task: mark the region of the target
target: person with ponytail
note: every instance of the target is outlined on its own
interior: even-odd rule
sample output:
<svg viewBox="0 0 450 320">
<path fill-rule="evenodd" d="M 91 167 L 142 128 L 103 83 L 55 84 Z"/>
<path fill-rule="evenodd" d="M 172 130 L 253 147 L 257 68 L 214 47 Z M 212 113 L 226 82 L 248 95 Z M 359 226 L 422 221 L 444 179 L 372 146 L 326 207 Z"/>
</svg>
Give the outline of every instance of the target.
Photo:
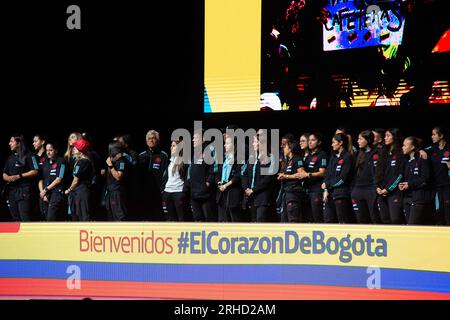
<svg viewBox="0 0 450 320">
<path fill-rule="evenodd" d="M 324 190 L 323 199 L 325 203 L 325 223 L 353 223 L 355 219 L 354 218 L 351 206 L 351 200 L 350 187 L 353 162 L 351 152 L 352 148 L 349 137 L 343 133 L 339 133 L 334 135 L 332 142 L 333 153 L 330 158 L 322 188 Z"/>
<path fill-rule="evenodd" d="M 75 161 L 73 171 L 73 178 L 69 187 L 64 193 L 68 195 L 69 211 L 69 215 L 71 215 L 73 221 L 89 221 L 91 218 L 91 200 L 92 194 L 91 187 L 95 174 L 94 167 L 89 157 L 90 143 L 82 138 L 75 141 L 73 145 L 73 155 Z"/>
<path fill-rule="evenodd" d="M 291 223 L 298 222 L 306 222 L 306 213 L 302 205 L 305 194 L 301 178 L 301 170 L 303 167 L 303 160 L 300 154 L 300 147 L 295 140 L 289 140 L 284 146 L 283 154 L 287 161 L 286 165 L 282 172 L 278 174 L 278 178 L 281 182 L 281 189 L 283 190 L 282 203 L 282 213 L 281 222 L 287 222 Z"/>
<path fill-rule="evenodd" d="M 7 159 L 3 172 L 3 180 L 6 181 L 4 192 L 9 210 L 14 221 L 31 221 L 34 207 L 33 200 L 36 192 L 36 188 L 34 184 L 37 177 L 39 168 L 36 158 L 27 149 L 22 135 L 13 135 L 10 139 L 9 146 L 12 153 Z"/>
<path fill-rule="evenodd" d="M 162 196 L 163 206 L 163 210 L 166 216 L 166 221 L 187 221 L 187 195 L 183 190 L 187 174 L 188 165 L 183 162 L 183 152 L 184 142 L 181 140 L 173 140 L 170 147 L 171 155 L 168 166 L 164 175 L 165 179 L 164 184 L 164 191 Z"/>
<path fill-rule="evenodd" d="M 59 149 L 56 143 L 52 142 L 46 143 L 46 152 L 47 156 L 45 161 L 42 166 L 42 175 L 39 182 L 39 189 L 43 212 L 46 221 L 64 221 L 66 212 L 66 200 L 64 196 L 64 192 L 67 181 L 66 167 L 65 160 L 61 157 L 58 154 Z"/>
<path fill-rule="evenodd" d="M 373 132 L 369 130 L 365 130 L 360 133 L 358 137 L 358 142 L 359 150 L 354 168 L 354 178 L 352 184 L 352 202 L 354 213 L 358 223 L 363 224 L 371 223 L 377 224 L 382 223 L 377 209 L 377 196 L 375 182 L 375 168 L 374 161 L 377 161 L 377 157 L 373 157 L 377 154 L 377 149 L 373 148 L 374 136 Z"/>
<path fill-rule="evenodd" d="M 69 136 L 67 141 L 67 149 L 64 155 L 64 158 L 68 167 L 68 171 L 72 172 L 74 167 L 75 162 L 74 151 L 73 152 L 74 147 L 74 143 L 78 140 L 82 138 L 82 134 L 78 132 L 72 132 Z"/>
<path fill-rule="evenodd" d="M 431 187 L 429 179 L 430 177 L 430 165 L 429 161 L 420 157 L 419 151 L 421 147 L 421 141 L 415 137 L 409 137 L 404 140 L 402 150 L 404 154 L 408 157 L 404 170 L 403 182 L 399 183 L 399 189 L 403 194 L 403 207 L 406 223 L 409 225 L 419 225 L 428 224 L 432 221 L 431 208 Z"/>
<path fill-rule="evenodd" d="M 377 164 L 375 177 L 376 179 L 376 189 L 378 196 L 378 206 L 381 220 L 386 224 L 388 220 L 392 224 L 400 225 L 405 223 L 402 207 L 402 196 L 398 186 L 403 177 L 404 156 L 401 149 L 402 139 L 399 129 L 395 128 L 391 128 L 386 131 L 385 136 L 384 146 Z"/>
<path fill-rule="evenodd" d="M 316 133 L 312 133 L 309 137 L 308 142 L 308 146 L 309 152 L 305 159 L 304 159 L 301 178 L 302 178 L 307 195 L 306 200 L 307 203 L 305 207 L 311 210 L 312 221 L 316 223 L 324 223 L 323 208 L 323 191 L 321 187 L 326 172 L 327 164 L 327 154 L 321 149 L 322 142 L 322 138 L 320 134 Z"/>
<path fill-rule="evenodd" d="M 237 163 L 237 138 L 229 135 L 227 135 L 224 142 L 225 158 L 223 163 L 218 165 L 218 169 L 216 175 L 216 181 L 217 189 L 216 200 L 218 207 L 218 218 L 219 222 L 245 222 L 245 217 L 242 212 L 242 204 L 243 194 L 241 178 L 241 173 L 242 165 Z"/>
<path fill-rule="evenodd" d="M 433 145 L 425 149 L 431 163 L 432 179 L 433 199 L 435 211 L 435 223 L 438 225 L 445 225 L 450 226 L 450 147 L 449 143 L 450 139 L 450 133 L 448 129 L 437 126 L 433 128 L 431 137 Z"/>
</svg>

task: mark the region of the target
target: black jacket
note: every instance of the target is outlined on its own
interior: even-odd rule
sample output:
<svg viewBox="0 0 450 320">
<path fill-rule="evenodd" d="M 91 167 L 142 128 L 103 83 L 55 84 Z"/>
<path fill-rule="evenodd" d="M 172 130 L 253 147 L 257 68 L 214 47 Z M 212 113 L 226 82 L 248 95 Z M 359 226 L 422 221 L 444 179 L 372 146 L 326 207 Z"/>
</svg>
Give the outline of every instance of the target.
<svg viewBox="0 0 450 320">
<path fill-rule="evenodd" d="M 375 188 L 376 183 L 375 182 L 375 176 L 376 162 L 378 158 L 377 150 L 365 151 L 363 155 L 363 160 L 358 168 L 355 162 L 355 168 L 354 177 L 352 180 L 352 187 L 371 187 Z M 358 162 L 359 153 L 358 155 L 356 161 Z"/>
<path fill-rule="evenodd" d="M 241 177 L 241 173 L 242 165 L 234 163 L 232 167 L 228 181 L 232 181 L 232 184 L 223 192 L 217 189 L 216 200 L 217 204 L 221 204 L 225 206 L 230 208 L 241 207 L 243 198 L 242 182 Z M 215 176 L 216 188 L 218 188 L 217 182 L 225 182 L 221 181 L 222 175 L 223 164 L 219 164 L 217 167 L 217 171 Z"/>
<path fill-rule="evenodd" d="M 169 158 L 167 153 L 158 148 L 154 150 L 149 149 L 139 154 L 138 158 L 138 162 L 139 170 L 142 180 L 143 179 L 142 184 L 147 192 L 154 193 L 152 192 L 157 192 L 162 193 L 164 185 L 163 183 L 164 179 L 164 175 L 169 162 Z"/>
<path fill-rule="evenodd" d="M 398 185 L 403 177 L 403 168 L 405 161 L 405 157 L 402 155 L 397 156 L 390 152 L 387 156 L 386 162 L 384 163 L 384 167 L 383 176 L 381 180 L 377 182 L 377 187 L 388 190 L 390 194 L 391 193 L 399 192 Z M 378 160 L 378 166 L 382 165 Z M 383 170 L 380 167 L 379 170 Z"/>
<path fill-rule="evenodd" d="M 404 172 L 404 176 L 403 181 L 408 183 L 408 189 L 404 191 L 406 197 L 411 197 L 413 202 L 427 203 L 431 201 L 430 169 L 430 164 L 429 160 L 424 160 L 418 154 L 412 159 L 405 160 Z"/>
<path fill-rule="evenodd" d="M 264 168 L 268 169 L 271 168 L 272 162 L 276 160 L 270 159 L 272 160 L 265 164 L 261 164 L 260 160 L 257 160 L 256 163 L 251 164 L 252 161 L 249 160 L 247 164 L 242 169 L 242 186 L 244 191 L 248 188 L 253 189 L 253 193 L 250 200 L 252 200 L 254 206 L 268 206 L 276 204 L 277 188 L 277 172 L 271 169 L 269 170 L 271 174 L 265 175 L 261 175 L 261 169 Z"/>
<path fill-rule="evenodd" d="M 353 160 L 351 155 L 347 152 L 343 151 L 338 158 L 337 154 L 332 154 L 327 169 L 324 181 L 326 185 L 326 187 L 333 199 L 346 198 L 350 197 L 350 187 L 353 164 L 352 165 Z"/>
<path fill-rule="evenodd" d="M 189 166 L 187 172 L 187 177 L 185 182 L 183 191 L 189 194 L 192 199 L 207 199 L 211 197 L 214 193 L 212 188 L 215 188 L 215 173 L 217 170 L 217 165 L 208 164 L 204 161 L 203 156 L 199 157 L 197 161 L 192 160 L 192 162 Z M 207 181 L 210 184 L 207 187 Z"/>
<path fill-rule="evenodd" d="M 450 161 L 450 146 L 447 142 L 443 149 L 440 149 L 438 145 L 434 145 L 425 149 L 431 161 L 431 172 L 433 179 L 433 187 L 438 188 L 450 188 L 450 171 L 446 163 Z"/>
</svg>

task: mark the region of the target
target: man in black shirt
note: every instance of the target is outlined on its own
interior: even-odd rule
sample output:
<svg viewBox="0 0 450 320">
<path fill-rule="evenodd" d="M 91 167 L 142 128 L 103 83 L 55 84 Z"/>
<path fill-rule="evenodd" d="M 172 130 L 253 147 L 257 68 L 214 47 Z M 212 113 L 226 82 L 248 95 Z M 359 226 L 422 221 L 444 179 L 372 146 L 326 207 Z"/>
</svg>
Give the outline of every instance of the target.
<svg viewBox="0 0 450 320">
<path fill-rule="evenodd" d="M 142 177 L 141 184 L 142 187 L 140 197 L 142 206 L 141 219 L 145 220 L 162 221 L 163 219 L 162 206 L 162 197 L 164 176 L 169 160 L 167 153 L 161 150 L 159 145 L 160 143 L 159 133 L 154 130 L 150 130 L 146 135 L 146 141 L 148 149 L 139 154 L 138 159 L 138 163 L 140 175 Z"/>
</svg>

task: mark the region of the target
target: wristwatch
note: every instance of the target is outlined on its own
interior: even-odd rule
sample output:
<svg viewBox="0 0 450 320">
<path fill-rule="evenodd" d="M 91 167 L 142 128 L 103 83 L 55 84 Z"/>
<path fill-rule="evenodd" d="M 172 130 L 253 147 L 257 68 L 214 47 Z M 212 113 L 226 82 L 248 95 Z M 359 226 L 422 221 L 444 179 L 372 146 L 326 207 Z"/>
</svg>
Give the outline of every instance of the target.
<svg viewBox="0 0 450 320">
<path fill-rule="evenodd" d="M 308 173 L 308 178 L 311 178 L 312 177 L 312 173 Z"/>
</svg>

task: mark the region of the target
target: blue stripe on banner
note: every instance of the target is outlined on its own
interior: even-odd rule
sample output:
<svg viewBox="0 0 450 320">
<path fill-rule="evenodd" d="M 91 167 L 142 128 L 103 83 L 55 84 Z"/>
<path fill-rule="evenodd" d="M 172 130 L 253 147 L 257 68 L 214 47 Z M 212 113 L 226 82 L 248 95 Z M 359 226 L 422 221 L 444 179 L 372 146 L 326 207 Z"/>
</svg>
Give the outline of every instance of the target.
<svg viewBox="0 0 450 320">
<path fill-rule="evenodd" d="M 75 265 L 80 267 L 82 279 L 88 280 L 111 281 L 160 282 L 174 283 L 178 282 L 195 283 L 237 283 L 292 284 L 362 287 L 366 287 L 370 275 L 365 267 L 324 266 L 302 265 L 197 265 L 175 264 L 147 264 L 91 262 L 73 262 L 30 260 L 0 260 L 0 278 L 38 278 L 67 279 L 68 275 L 66 271 L 69 265 Z M 382 268 L 380 272 L 380 280 L 381 288 L 444 293 L 450 293 L 450 273 Z"/>
</svg>

